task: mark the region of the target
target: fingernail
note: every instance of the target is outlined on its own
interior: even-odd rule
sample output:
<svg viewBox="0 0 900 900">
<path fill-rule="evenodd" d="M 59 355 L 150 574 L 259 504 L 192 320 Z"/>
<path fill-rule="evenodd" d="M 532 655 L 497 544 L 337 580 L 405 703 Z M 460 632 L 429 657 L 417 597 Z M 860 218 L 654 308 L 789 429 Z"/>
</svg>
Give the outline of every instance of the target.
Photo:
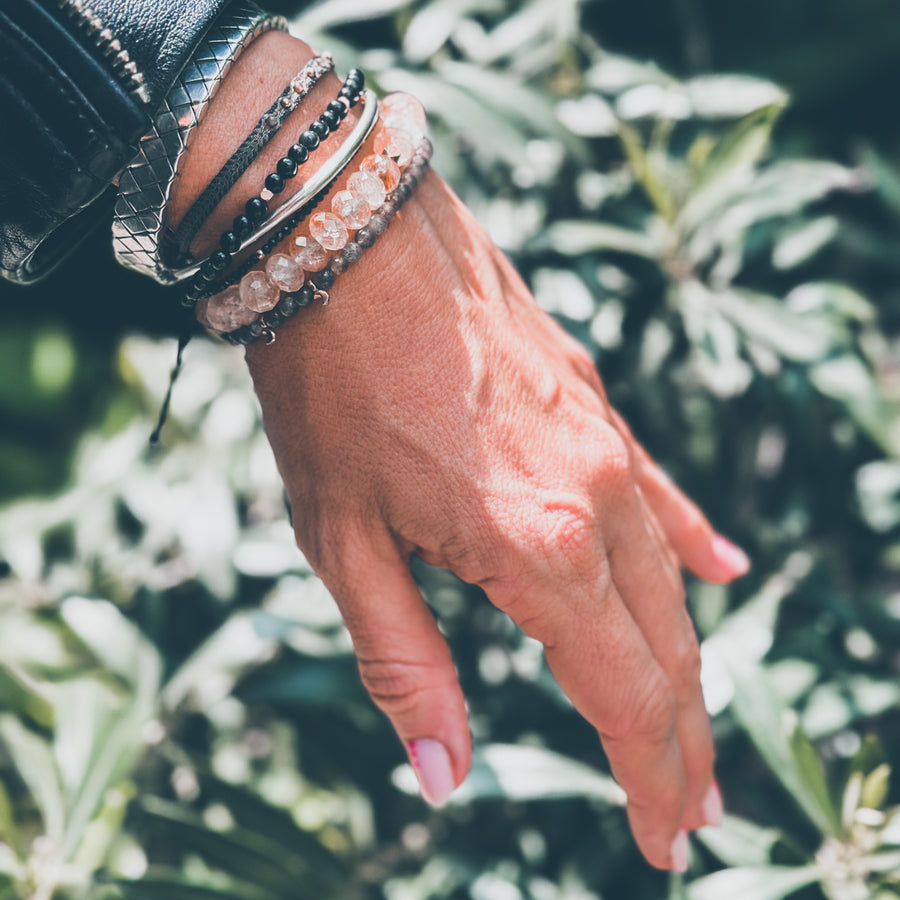
<svg viewBox="0 0 900 900">
<path fill-rule="evenodd" d="M 721 825 L 723 813 L 723 803 L 721 794 L 719 789 L 717 783 L 713 781 L 702 803 L 702 812 L 705 825 L 710 826 L 717 826 Z"/>
<path fill-rule="evenodd" d="M 672 868 L 676 871 L 682 873 L 687 872 L 688 858 L 688 844 L 687 831 L 684 829 L 680 829 L 673 842 L 670 851 L 670 857 Z"/>
<path fill-rule="evenodd" d="M 713 538 L 712 545 L 713 553 L 719 565 L 729 571 L 733 577 L 738 577 L 747 573 L 752 565 L 745 552 L 721 535 L 717 535 Z"/>
<path fill-rule="evenodd" d="M 455 786 L 448 753 L 441 743 L 432 739 L 424 738 L 409 741 L 407 745 L 410 760 L 418 780 L 423 798 L 430 804 L 435 806 L 443 804 L 448 798 Z"/>
</svg>

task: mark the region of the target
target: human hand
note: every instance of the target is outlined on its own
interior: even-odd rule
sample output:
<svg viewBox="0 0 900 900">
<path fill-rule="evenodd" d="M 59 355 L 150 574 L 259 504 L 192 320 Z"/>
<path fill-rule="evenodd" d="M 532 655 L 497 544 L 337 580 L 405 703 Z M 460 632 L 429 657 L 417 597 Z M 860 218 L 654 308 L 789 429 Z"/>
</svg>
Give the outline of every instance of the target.
<svg viewBox="0 0 900 900">
<path fill-rule="evenodd" d="M 597 729 L 616 777 L 628 795 L 628 815 L 636 841 L 649 862 L 660 868 L 683 868 L 687 860 L 684 829 L 712 823 L 722 811 L 712 778 L 713 746 L 699 682 L 699 651 L 685 604 L 680 565 L 709 581 L 726 582 L 748 570 L 747 557 L 718 535 L 638 445 L 610 405 L 588 353 L 538 308 L 516 272 L 444 183 L 431 173 L 364 261 L 341 277 L 328 308 L 306 308 L 279 330 L 276 344 L 249 346 L 247 354 L 269 437 L 291 501 L 298 544 L 337 600 L 354 643 L 363 682 L 405 743 L 427 799 L 441 803 L 468 771 L 471 750 L 464 701 L 448 648 L 408 572 L 411 552 L 483 588 L 492 602 L 544 645 L 550 668 L 576 707 Z"/>
</svg>

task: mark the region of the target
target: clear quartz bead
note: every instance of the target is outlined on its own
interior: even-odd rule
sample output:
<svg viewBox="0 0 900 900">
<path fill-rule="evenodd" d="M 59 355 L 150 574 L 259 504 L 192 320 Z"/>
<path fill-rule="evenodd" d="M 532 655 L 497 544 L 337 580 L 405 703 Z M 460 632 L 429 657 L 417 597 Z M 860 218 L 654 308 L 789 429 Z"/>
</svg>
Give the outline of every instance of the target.
<svg viewBox="0 0 900 900">
<path fill-rule="evenodd" d="M 376 153 L 383 154 L 394 159 L 399 166 L 405 166 L 410 162 L 415 152 L 415 146 L 413 140 L 406 131 L 397 128 L 385 127 L 375 132 L 374 145 Z"/>
<path fill-rule="evenodd" d="M 324 268 L 329 258 L 327 253 L 321 244 L 309 237 L 301 235 L 294 239 L 293 258 L 302 269 L 308 272 L 316 272 Z"/>
<path fill-rule="evenodd" d="M 208 299 L 201 300 L 197 305 L 196 314 L 199 322 L 208 329 L 219 332 L 229 332 L 256 320 L 258 313 L 245 305 L 241 299 L 237 285 L 230 287 Z"/>
<path fill-rule="evenodd" d="M 265 269 L 269 278 L 277 287 L 286 292 L 292 292 L 298 290 L 304 283 L 303 268 L 291 257 L 282 253 L 277 253 L 269 256 Z"/>
<path fill-rule="evenodd" d="M 384 203 L 386 195 L 386 189 L 380 177 L 372 171 L 359 171 L 351 175 L 347 182 L 348 190 L 364 198 L 368 204 L 371 210 L 376 210 Z"/>
<path fill-rule="evenodd" d="M 245 274 L 241 280 L 239 290 L 241 299 L 246 306 L 258 312 L 264 312 L 273 308 L 278 302 L 280 295 L 278 287 L 272 282 L 264 271 L 254 270 Z"/>
<path fill-rule="evenodd" d="M 371 217 L 371 210 L 367 201 L 360 195 L 356 194 L 350 190 L 345 190 L 337 193 L 332 200 L 332 212 L 341 218 L 348 229 L 354 231 L 365 226 Z"/>
<path fill-rule="evenodd" d="M 349 238 L 349 233 L 346 225 L 338 216 L 327 212 L 317 212 L 310 219 L 309 228 L 311 237 L 327 250 L 340 250 L 347 242 Z"/>
<path fill-rule="evenodd" d="M 424 134 L 426 127 L 426 113 L 421 103 L 414 97 L 406 93 L 395 93 L 388 96 L 381 102 L 379 112 L 379 120 L 390 128 L 398 128 L 406 132 L 414 139 Z"/>
<path fill-rule="evenodd" d="M 392 159 L 382 154 L 373 154 L 365 158 L 360 165 L 360 170 L 366 172 L 371 172 L 380 177 L 387 191 L 393 191 L 399 182 L 400 174 L 400 168 Z"/>
</svg>

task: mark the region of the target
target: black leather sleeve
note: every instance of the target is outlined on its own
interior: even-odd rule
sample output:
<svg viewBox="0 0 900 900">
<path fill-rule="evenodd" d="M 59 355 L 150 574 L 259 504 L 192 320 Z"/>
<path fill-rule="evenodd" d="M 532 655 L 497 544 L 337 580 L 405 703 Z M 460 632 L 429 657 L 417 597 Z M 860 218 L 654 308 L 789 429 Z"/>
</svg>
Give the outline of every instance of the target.
<svg viewBox="0 0 900 900">
<path fill-rule="evenodd" d="M 139 138 L 148 130 L 150 118 L 226 0 L 67 0 L 0 0 L 0 275 L 25 284 L 46 275 L 97 223 L 110 221 L 114 192 L 110 183 L 135 154 Z"/>
</svg>

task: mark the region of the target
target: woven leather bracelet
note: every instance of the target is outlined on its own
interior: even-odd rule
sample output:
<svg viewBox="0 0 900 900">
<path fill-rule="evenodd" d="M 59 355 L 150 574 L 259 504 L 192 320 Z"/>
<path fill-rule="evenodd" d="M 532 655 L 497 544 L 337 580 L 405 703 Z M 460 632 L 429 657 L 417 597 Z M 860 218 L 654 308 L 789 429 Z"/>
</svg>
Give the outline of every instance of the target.
<svg viewBox="0 0 900 900">
<path fill-rule="evenodd" d="M 325 74 L 333 70 L 334 62 L 330 55 L 325 54 L 311 59 L 291 81 L 267 111 L 261 116 L 253 130 L 216 174 L 182 219 L 171 239 L 176 267 L 181 267 L 193 261 L 188 251 L 201 226 L 205 223 L 214 209 L 264 148 L 279 131 L 289 115 L 298 108 L 309 92 Z"/>
</svg>

